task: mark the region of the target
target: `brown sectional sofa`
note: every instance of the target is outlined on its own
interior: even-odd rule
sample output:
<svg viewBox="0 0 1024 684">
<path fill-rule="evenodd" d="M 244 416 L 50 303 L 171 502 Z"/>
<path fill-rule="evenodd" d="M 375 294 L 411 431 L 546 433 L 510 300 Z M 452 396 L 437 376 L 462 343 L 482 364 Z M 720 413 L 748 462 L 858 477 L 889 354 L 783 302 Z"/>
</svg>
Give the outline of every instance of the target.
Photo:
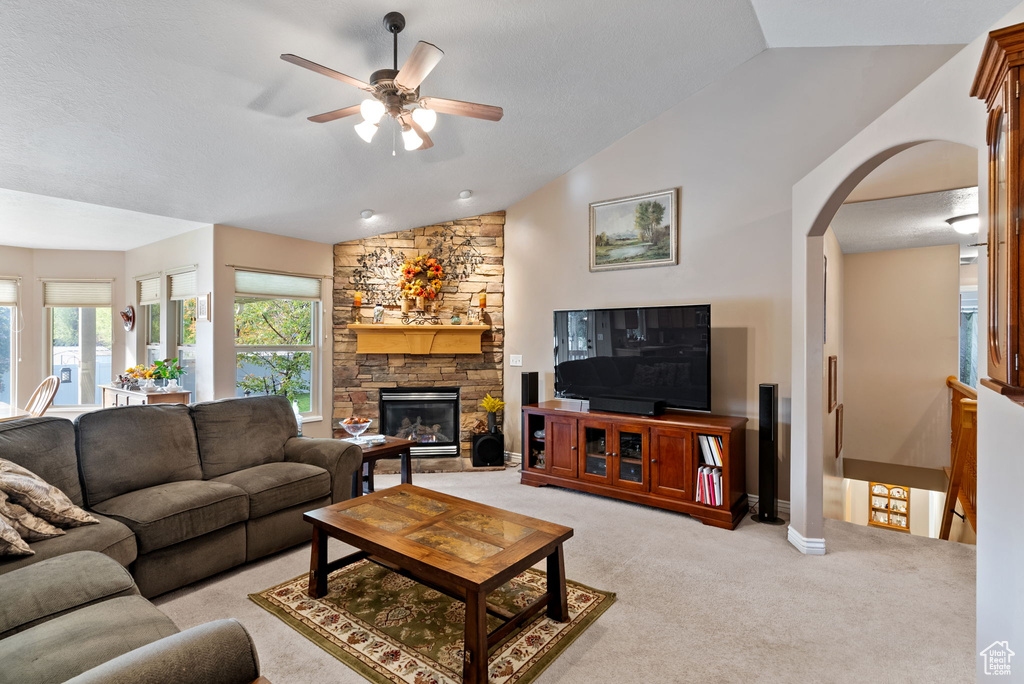
<svg viewBox="0 0 1024 684">
<path fill-rule="evenodd" d="M 71 529 L 63 536 L 31 544 L 36 556 L 0 559 L 0 574 L 40 560 L 76 550 L 98 550 L 130 568 L 142 595 L 149 598 L 310 539 L 311 527 L 302 521 L 302 513 L 349 497 L 352 476 L 363 459 L 358 446 L 336 440 L 300 438 L 290 404 L 281 396 L 260 396 L 181 405 L 126 406 L 85 413 L 74 422 L 45 417 L 0 424 L 0 457 L 16 462 L 64 491 L 75 502 L 100 519 L 100 524 Z"/>
</svg>

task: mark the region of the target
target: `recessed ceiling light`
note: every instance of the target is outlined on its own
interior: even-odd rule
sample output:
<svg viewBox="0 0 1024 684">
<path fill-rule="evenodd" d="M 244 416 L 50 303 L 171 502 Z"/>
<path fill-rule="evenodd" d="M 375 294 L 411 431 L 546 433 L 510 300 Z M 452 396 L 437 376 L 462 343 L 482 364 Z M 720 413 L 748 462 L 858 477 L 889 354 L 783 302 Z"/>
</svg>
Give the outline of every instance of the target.
<svg viewBox="0 0 1024 684">
<path fill-rule="evenodd" d="M 957 232 L 965 235 L 978 234 L 980 225 L 978 214 L 975 213 L 951 218 L 945 221 Z"/>
<path fill-rule="evenodd" d="M 459 198 L 462 199 L 469 199 L 472 195 L 473 194 L 471 190 L 466 189 L 459 192 Z"/>
<path fill-rule="evenodd" d="M 360 216 L 364 219 L 371 219 L 374 215 L 374 211 L 370 209 L 366 209 L 360 212 Z"/>
</svg>

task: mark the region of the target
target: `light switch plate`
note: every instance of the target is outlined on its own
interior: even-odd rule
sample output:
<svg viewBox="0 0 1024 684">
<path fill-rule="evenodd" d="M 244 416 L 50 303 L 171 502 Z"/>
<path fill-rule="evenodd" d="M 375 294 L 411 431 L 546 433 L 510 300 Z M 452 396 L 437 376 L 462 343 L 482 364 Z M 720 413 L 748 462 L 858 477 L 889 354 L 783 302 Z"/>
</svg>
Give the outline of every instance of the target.
<svg viewBox="0 0 1024 684">
<path fill-rule="evenodd" d="M 514 354 L 509 356 L 509 365 L 513 367 L 522 367 L 523 363 L 523 355 L 516 355 Z"/>
</svg>

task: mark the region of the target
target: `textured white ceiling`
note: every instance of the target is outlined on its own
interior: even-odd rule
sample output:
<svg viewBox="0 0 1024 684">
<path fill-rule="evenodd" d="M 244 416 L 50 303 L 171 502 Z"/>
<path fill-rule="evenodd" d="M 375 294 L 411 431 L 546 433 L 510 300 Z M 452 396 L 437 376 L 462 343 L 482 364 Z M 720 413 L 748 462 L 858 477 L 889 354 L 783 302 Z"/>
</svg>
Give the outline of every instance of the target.
<svg viewBox="0 0 1024 684">
<path fill-rule="evenodd" d="M 330 242 L 507 207 L 766 48 L 750 0 L 627 3 L 611 0 L 587 2 L 445 0 L 396 6 L 370 0 L 136 0 L 116 3 L 57 0 L 4 0 L 0 38 L 0 187 L 207 223 L 222 223 Z M 446 55 L 424 84 L 421 93 L 503 106 L 506 118 L 498 123 L 442 115 L 433 135 L 433 150 L 391 154 L 391 136 L 382 130 L 370 146 L 356 137 L 350 120 L 314 125 L 306 116 L 360 102 L 362 91 L 279 60 L 280 53 L 291 52 L 365 80 L 374 69 L 391 66 L 391 41 L 381 22 L 391 9 L 403 11 L 409 23 L 400 37 L 400 62 L 419 39 L 437 44 Z M 365 207 L 379 214 L 370 222 L 358 218 Z M 473 199 L 459 202 L 458 191 L 472 188 Z"/>
<path fill-rule="evenodd" d="M 752 0 L 769 47 L 809 47 L 943 44 L 964 44 L 986 31 L 1007 12 L 1019 4 L 1019 0 Z"/>
<path fill-rule="evenodd" d="M 961 252 L 970 245 L 980 241 L 978 235 L 961 235 L 946 223 L 946 219 L 978 212 L 978 187 L 921 194 L 880 200 L 844 204 L 833 219 L 831 226 L 844 254 L 955 244 L 961 245 Z"/>
<path fill-rule="evenodd" d="M 127 250 L 195 229 L 203 225 L 195 222 L 34 194 L 0 189 L 0 245 L 39 249 L 70 249 L 79 250 L 102 249 Z"/>
</svg>

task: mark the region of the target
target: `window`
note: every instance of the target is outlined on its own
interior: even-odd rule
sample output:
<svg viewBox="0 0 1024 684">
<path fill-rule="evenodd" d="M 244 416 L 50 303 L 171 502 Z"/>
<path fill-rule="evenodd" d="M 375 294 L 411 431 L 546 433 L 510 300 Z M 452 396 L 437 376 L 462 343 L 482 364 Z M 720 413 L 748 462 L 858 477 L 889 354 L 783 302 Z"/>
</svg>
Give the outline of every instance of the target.
<svg viewBox="0 0 1024 684">
<path fill-rule="evenodd" d="M 139 336 L 144 352 L 145 363 L 150 366 L 157 360 L 162 359 L 161 315 L 160 282 L 159 276 L 137 280 L 139 312 L 138 322 L 139 326 Z"/>
<path fill-rule="evenodd" d="M 101 385 L 111 380 L 112 319 L 112 285 L 110 281 L 43 281 L 43 303 L 47 313 L 50 372 L 61 380 L 54 402 L 54 406 L 88 406 L 101 404 Z"/>
<path fill-rule="evenodd" d="M 18 298 L 18 280 L 13 278 L 2 278 L 0 282 L 0 401 L 13 405 L 15 396 L 13 391 L 14 381 L 14 368 L 13 360 L 14 356 Z"/>
<path fill-rule="evenodd" d="M 236 270 L 235 331 L 237 396 L 256 394 L 281 394 L 297 404 L 301 413 L 309 414 L 318 412 L 317 387 L 319 360 L 319 318 L 321 282 L 319 278 Z"/>
<path fill-rule="evenodd" d="M 171 301 L 171 318 L 174 328 L 176 357 L 186 374 L 178 380 L 182 388 L 192 393 L 192 400 L 196 401 L 196 330 L 197 288 L 195 271 L 187 271 L 169 275 L 169 297 Z"/>
</svg>

